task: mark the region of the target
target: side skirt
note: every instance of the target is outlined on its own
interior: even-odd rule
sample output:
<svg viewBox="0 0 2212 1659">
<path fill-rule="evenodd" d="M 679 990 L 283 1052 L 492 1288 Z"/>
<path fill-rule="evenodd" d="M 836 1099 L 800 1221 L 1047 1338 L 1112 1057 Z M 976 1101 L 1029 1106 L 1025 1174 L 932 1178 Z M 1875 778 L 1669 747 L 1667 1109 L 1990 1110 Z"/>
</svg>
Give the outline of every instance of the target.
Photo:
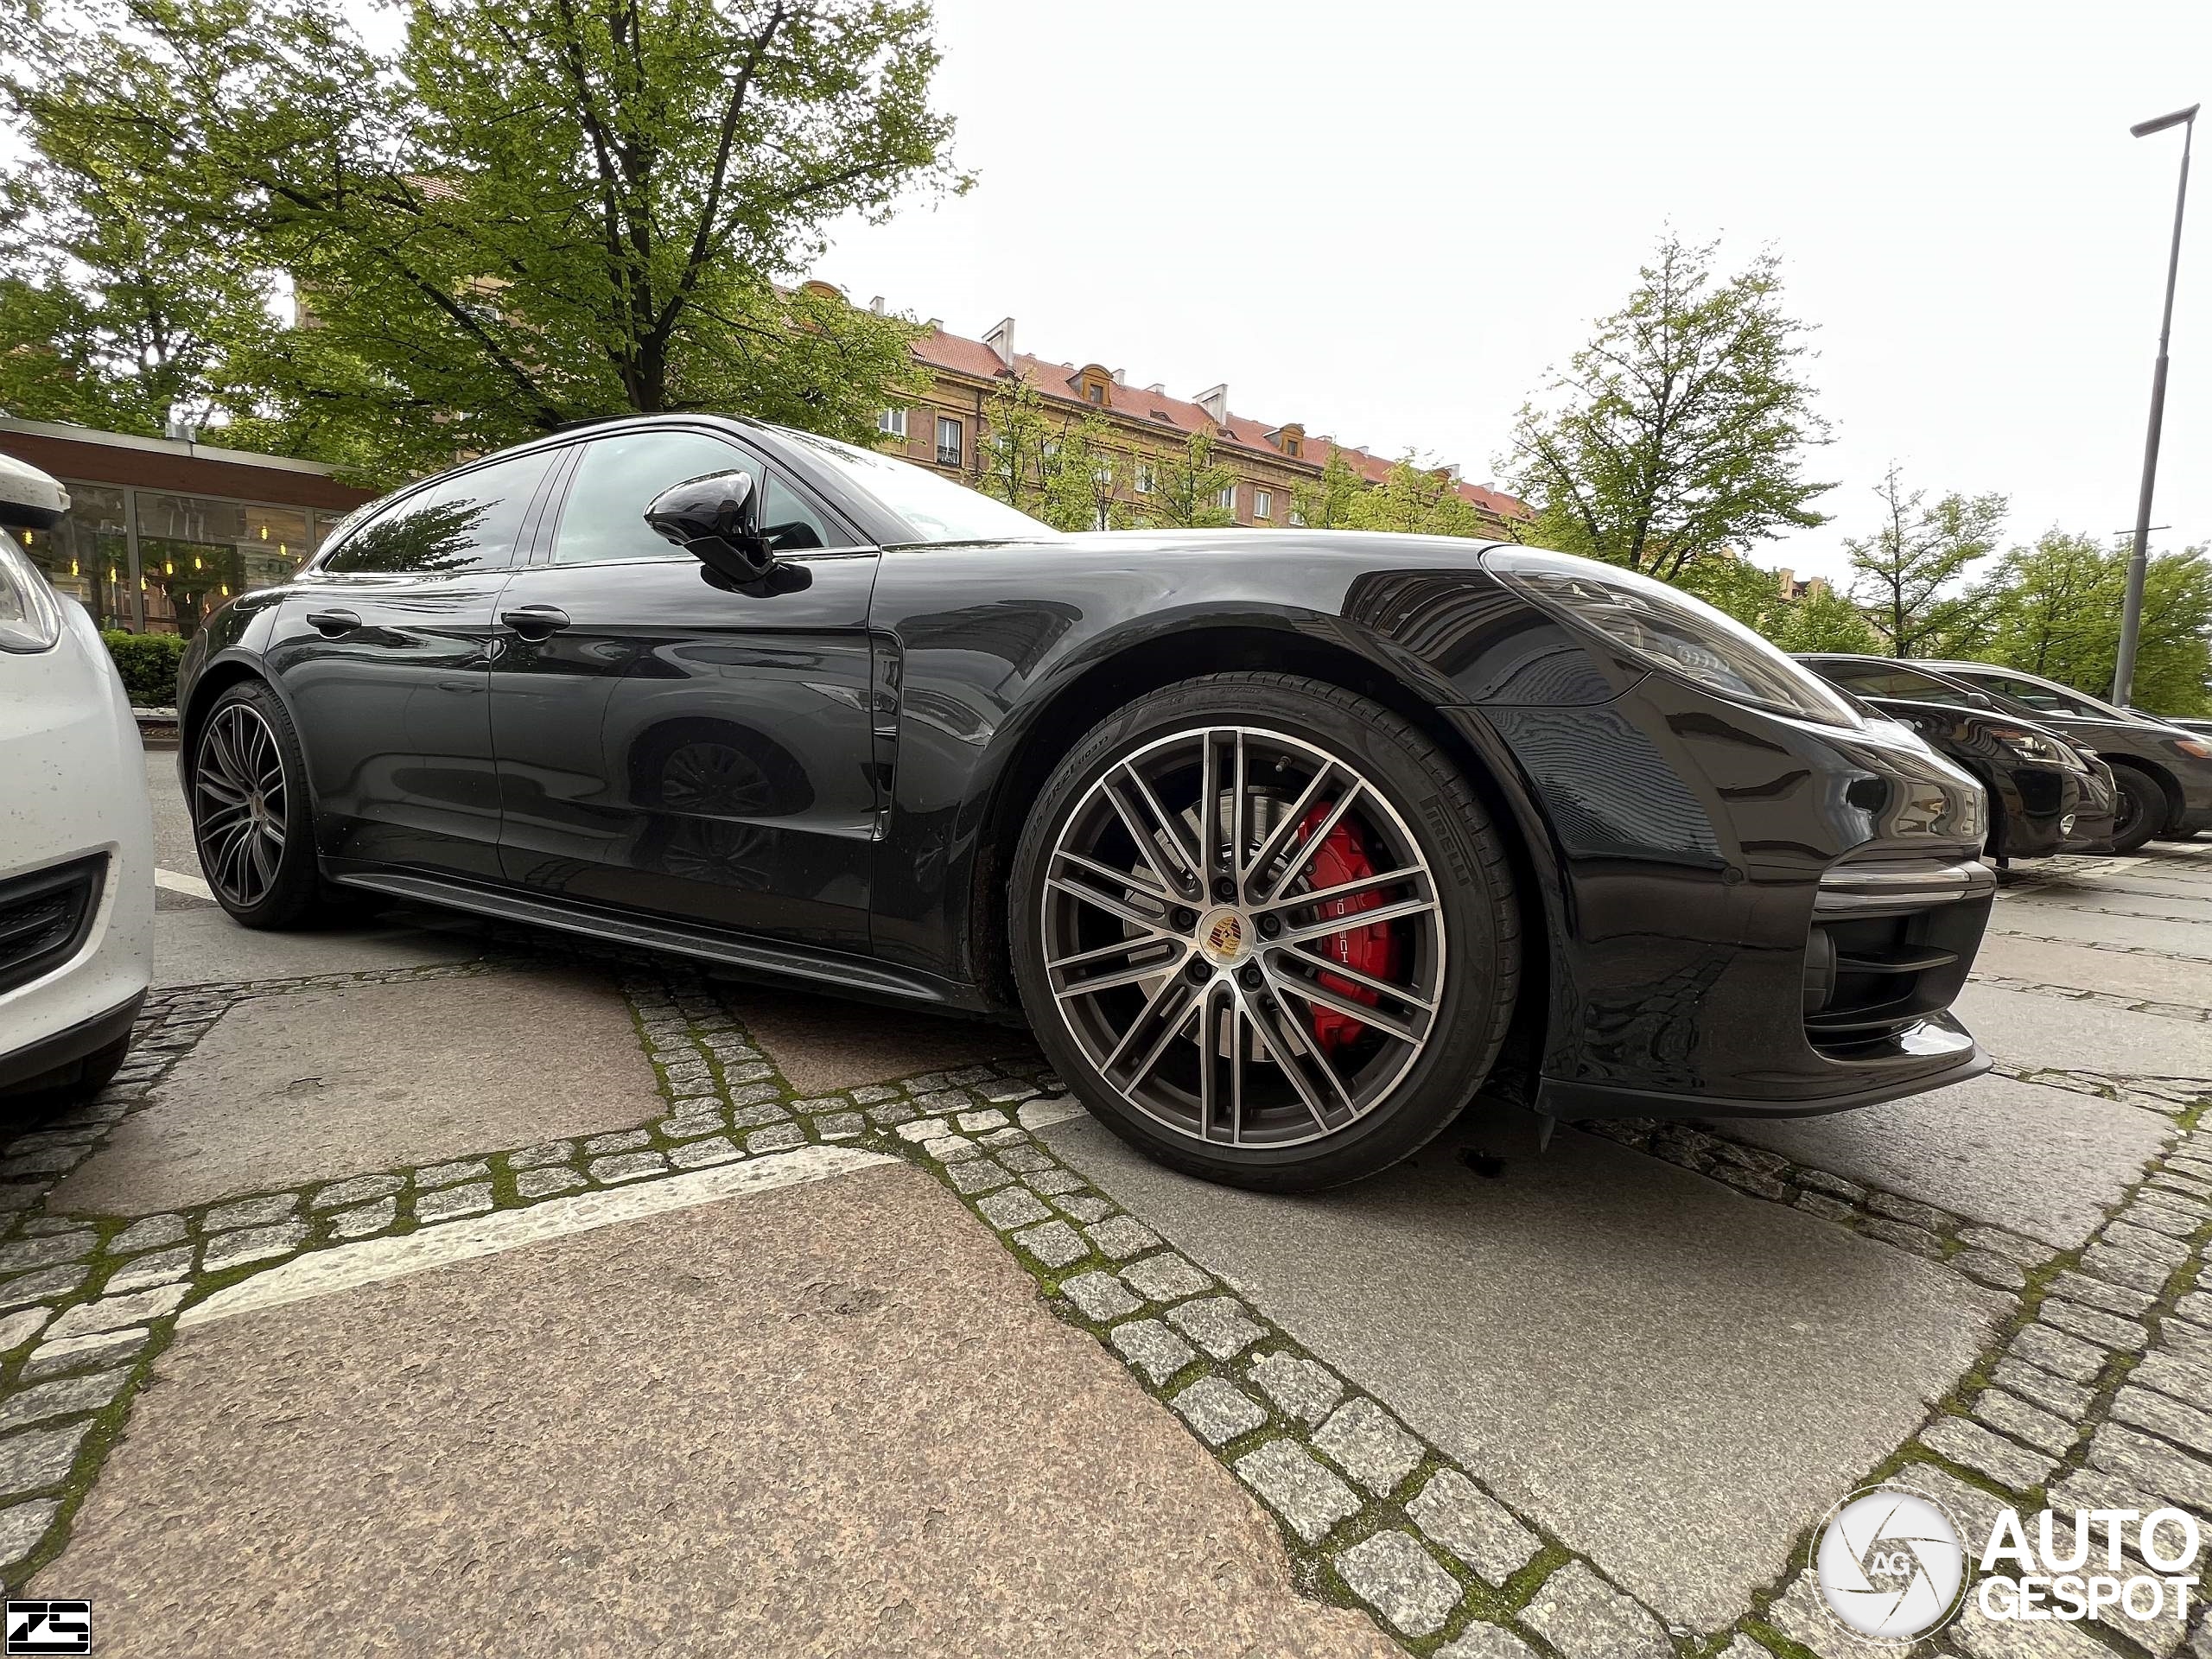
<svg viewBox="0 0 2212 1659">
<path fill-rule="evenodd" d="M 854 997 L 925 1004 L 938 1012 L 1003 1015 L 971 988 L 847 955 L 808 950 L 804 947 L 728 935 L 671 920 L 581 908 L 499 888 L 419 873 L 378 869 L 326 871 L 333 882 L 396 898 L 574 933 L 614 944 L 688 956 L 772 979 L 806 981 Z"/>
</svg>

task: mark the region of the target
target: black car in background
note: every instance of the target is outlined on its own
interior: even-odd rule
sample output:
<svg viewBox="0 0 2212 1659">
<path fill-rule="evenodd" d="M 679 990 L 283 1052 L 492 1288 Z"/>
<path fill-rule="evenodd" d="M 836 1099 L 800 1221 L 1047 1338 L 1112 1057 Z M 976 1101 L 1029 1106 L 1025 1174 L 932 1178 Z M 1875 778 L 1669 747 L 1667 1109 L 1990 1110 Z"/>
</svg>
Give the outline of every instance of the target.
<svg viewBox="0 0 2212 1659">
<path fill-rule="evenodd" d="M 1071 1090 L 1118 1135 L 1186 1171 L 1258 1187 L 1325 1186 L 1378 1171 L 1423 1145 L 1485 1086 L 1554 1117 L 1807 1114 L 1873 1103 L 1974 1076 L 1990 1063 L 1949 1010 L 1979 945 L 1993 895 L 1982 788 L 1904 728 L 1874 720 L 1742 626 L 1668 586 L 1583 559 L 1459 539 L 1307 530 L 1061 534 L 959 485 L 887 455 L 749 421 L 692 416 L 627 418 L 546 437 L 418 483 L 354 515 L 289 584 L 238 596 L 193 639 L 181 669 L 181 772 L 209 885 L 248 926 L 305 924 L 334 887 L 454 907 L 702 958 L 729 970 L 1027 1022 Z"/>
<path fill-rule="evenodd" d="M 1919 667 L 1891 659 L 1837 655 L 1804 655 L 1799 660 L 1884 716 L 1909 725 L 1934 747 L 1977 777 L 1989 794 L 1992 805 L 1986 852 L 1999 861 L 2041 858 L 2063 852 L 2115 851 L 2117 784 L 2110 769 L 2092 750 L 2060 733 L 1997 709 L 1992 698 Z"/>
<path fill-rule="evenodd" d="M 1968 662 L 1942 661 L 1925 664 L 1932 671 L 1990 697 L 1999 708 L 2018 713 L 2091 747 L 2113 768 L 2120 795 L 2114 838 L 2119 850 L 2130 853 L 2152 838 L 2187 836 L 2212 826 L 2212 738 L 2141 714 L 2128 711 L 2038 675 Z"/>
</svg>

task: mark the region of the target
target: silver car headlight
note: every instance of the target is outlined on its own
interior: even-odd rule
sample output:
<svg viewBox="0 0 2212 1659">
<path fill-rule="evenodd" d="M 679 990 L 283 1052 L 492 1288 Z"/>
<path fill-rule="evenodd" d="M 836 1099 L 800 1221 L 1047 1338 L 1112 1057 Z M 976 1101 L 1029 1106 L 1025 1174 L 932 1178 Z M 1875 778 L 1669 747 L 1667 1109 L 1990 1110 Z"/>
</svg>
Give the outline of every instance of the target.
<svg viewBox="0 0 2212 1659">
<path fill-rule="evenodd" d="M 0 651 L 21 653 L 39 652 L 54 647 L 60 639 L 62 623 L 60 601 L 47 579 L 10 534 L 0 529 Z"/>
<path fill-rule="evenodd" d="M 1841 695 L 1751 630 L 1714 607 L 1671 586 L 1627 570 L 1563 555 L 1513 551 L 1491 553 L 1484 567 L 1544 609 L 1597 632 L 1633 656 L 1724 696 L 1831 726 L 1862 730 L 1865 722 Z"/>
</svg>

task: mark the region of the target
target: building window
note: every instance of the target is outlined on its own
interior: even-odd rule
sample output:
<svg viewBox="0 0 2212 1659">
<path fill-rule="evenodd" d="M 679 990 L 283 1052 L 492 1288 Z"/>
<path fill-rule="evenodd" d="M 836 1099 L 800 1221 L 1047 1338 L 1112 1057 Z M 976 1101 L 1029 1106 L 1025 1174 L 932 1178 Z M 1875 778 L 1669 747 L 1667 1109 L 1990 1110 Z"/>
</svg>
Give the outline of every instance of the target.
<svg viewBox="0 0 2212 1659">
<path fill-rule="evenodd" d="M 1094 405 L 1103 407 L 1106 401 L 1106 391 L 1103 384 L 1094 380 L 1087 384 L 1085 388 L 1088 401 Z"/>
<path fill-rule="evenodd" d="M 1150 464 L 1140 463 L 1135 469 L 1135 492 L 1140 494 L 1149 494 L 1154 493 L 1156 483 L 1154 469 Z"/>
<path fill-rule="evenodd" d="M 961 422 L 956 418 L 940 416 L 937 423 L 937 461 L 939 465 L 950 467 L 960 467 L 963 459 L 963 429 Z"/>
<path fill-rule="evenodd" d="M 1285 453 L 1293 459 L 1300 457 L 1302 451 L 1302 441 L 1295 436 L 1287 436 L 1284 442 Z"/>
<path fill-rule="evenodd" d="M 1302 513 L 1294 507 L 1287 513 L 1287 524 L 1294 527 L 1303 527 L 1306 524 L 1306 520 Z"/>
<path fill-rule="evenodd" d="M 1233 483 L 1223 488 L 1217 499 L 1219 505 L 1234 515 L 1236 506 L 1236 486 Z"/>
<path fill-rule="evenodd" d="M 1268 519 L 1272 518 L 1272 492 L 1262 489 L 1255 489 L 1254 495 L 1253 517 L 1262 519 Z"/>
<path fill-rule="evenodd" d="M 879 429 L 881 433 L 904 440 L 908 436 L 908 410 L 904 408 L 887 408 L 879 412 Z"/>
</svg>

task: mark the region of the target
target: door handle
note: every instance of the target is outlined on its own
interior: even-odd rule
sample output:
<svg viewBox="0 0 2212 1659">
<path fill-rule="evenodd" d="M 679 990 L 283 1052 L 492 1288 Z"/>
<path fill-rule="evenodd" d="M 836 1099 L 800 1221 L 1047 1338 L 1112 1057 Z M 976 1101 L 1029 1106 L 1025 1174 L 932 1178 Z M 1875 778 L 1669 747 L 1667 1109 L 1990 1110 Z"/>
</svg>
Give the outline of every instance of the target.
<svg viewBox="0 0 2212 1659">
<path fill-rule="evenodd" d="M 542 639 L 570 625 L 570 617 L 563 611 L 550 605 L 531 605 L 500 612 L 500 620 L 518 634 L 529 639 Z"/>
<path fill-rule="evenodd" d="M 305 619 L 309 625 L 330 638 L 361 627 L 361 619 L 356 612 L 349 609 L 333 609 L 308 613 Z"/>
</svg>

